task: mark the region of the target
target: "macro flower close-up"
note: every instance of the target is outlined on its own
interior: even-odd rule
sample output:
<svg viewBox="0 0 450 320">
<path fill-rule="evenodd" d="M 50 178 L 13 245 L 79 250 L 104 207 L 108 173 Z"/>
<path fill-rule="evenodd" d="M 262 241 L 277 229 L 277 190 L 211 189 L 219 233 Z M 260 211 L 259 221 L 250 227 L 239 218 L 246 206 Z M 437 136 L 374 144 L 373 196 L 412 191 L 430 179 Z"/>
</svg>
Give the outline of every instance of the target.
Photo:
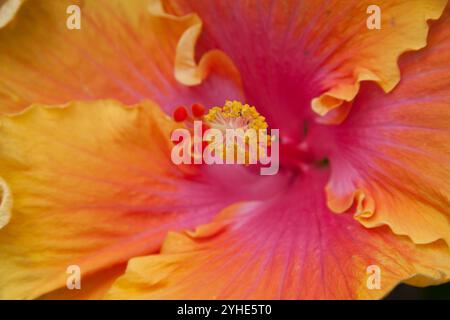
<svg viewBox="0 0 450 320">
<path fill-rule="evenodd" d="M 450 5 L 444 0 L 0 0 L 0 299 L 205 299 L 381 299 L 401 284 L 420 287 L 440 285 L 450 281 Z M 243 163 L 225 163 L 224 158 L 249 151 L 251 139 L 217 150 L 215 161 L 201 160 L 207 150 L 221 145 L 216 136 L 233 130 L 269 132 L 263 139 L 258 136 L 255 158 L 245 157 Z M 215 132 L 214 141 L 189 142 L 188 136 L 174 140 L 175 133 L 196 133 Z M 173 159 L 182 150 L 183 162 Z"/>
</svg>

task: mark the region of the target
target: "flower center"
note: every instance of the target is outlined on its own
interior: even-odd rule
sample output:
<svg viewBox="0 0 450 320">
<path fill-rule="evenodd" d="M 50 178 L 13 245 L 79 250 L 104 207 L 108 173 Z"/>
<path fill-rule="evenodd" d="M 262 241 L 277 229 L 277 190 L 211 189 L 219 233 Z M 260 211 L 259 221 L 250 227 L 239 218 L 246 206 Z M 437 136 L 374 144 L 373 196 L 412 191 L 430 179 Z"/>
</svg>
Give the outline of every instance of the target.
<svg viewBox="0 0 450 320">
<path fill-rule="evenodd" d="M 205 109 L 198 104 L 192 105 L 192 118 L 188 113 L 185 107 L 180 107 L 175 110 L 174 115 L 174 119 L 179 122 L 184 122 L 187 128 L 191 129 L 195 135 L 201 135 L 197 138 L 203 140 L 203 148 L 196 148 L 192 142 L 192 157 L 197 158 L 211 155 L 211 162 L 219 163 L 225 160 L 227 164 L 231 163 L 246 164 L 255 164 L 259 161 L 264 162 L 267 158 L 270 152 L 272 136 L 267 132 L 268 125 L 263 116 L 257 111 L 255 107 L 236 101 L 226 101 L 223 107 L 212 107 L 205 115 Z M 201 126 L 202 130 L 195 130 Z"/>
<path fill-rule="evenodd" d="M 236 101 L 227 101 L 223 107 L 212 107 L 204 117 L 204 119 L 209 127 L 218 129 L 225 132 L 228 129 L 241 129 L 245 131 L 252 129 L 257 131 L 261 129 L 264 130 L 268 128 L 265 118 L 257 111 L 255 107 Z"/>
<path fill-rule="evenodd" d="M 211 144 L 217 148 L 224 158 L 230 155 L 235 158 L 241 157 L 245 164 L 256 163 L 262 157 L 267 156 L 271 141 L 271 137 L 267 132 L 268 125 L 264 117 L 257 111 L 255 107 L 236 101 L 226 101 L 223 107 L 212 107 L 203 118 L 208 128 L 215 129 L 223 133 L 225 137 L 225 141 L 213 141 Z"/>
<path fill-rule="evenodd" d="M 202 149 L 196 149 L 192 140 L 191 153 L 194 158 L 204 156 L 205 152 L 214 149 L 214 155 L 228 161 L 228 157 L 235 159 L 245 159 L 240 163 L 254 164 L 263 159 L 273 156 L 273 148 L 276 144 L 276 157 L 281 169 L 295 172 L 308 170 L 313 166 L 328 166 L 327 159 L 311 149 L 311 143 L 314 139 L 309 138 L 308 126 L 304 123 L 304 129 L 298 136 L 288 135 L 282 130 L 272 129 L 277 132 L 277 136 L 269 134 L 266 118 L 259 113 L 254 106 L 236 101 L 226 101 L 224 105 L 211 108 L 207 111 L 201 104 L 193 104 L 191 108 L 191 115 L 184 106 L 177 107 L 173 116 L 176 121 L 185 123 L 187 129 L 200 135 L 199 140 L 202 140 Z M 196 126 L 200 126 L 201 130 L 195 130 Z"/>
</svg>

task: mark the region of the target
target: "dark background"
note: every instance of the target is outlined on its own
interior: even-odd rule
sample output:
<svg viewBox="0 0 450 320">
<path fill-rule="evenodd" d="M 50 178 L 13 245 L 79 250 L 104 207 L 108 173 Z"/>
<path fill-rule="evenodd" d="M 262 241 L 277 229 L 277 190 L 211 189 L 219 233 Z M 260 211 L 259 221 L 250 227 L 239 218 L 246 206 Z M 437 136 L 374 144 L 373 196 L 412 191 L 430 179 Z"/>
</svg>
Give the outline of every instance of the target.
<svg viewBox="0 0 450 320">
<path fill-rule="evenodd" d="M 396 287 L 386 298 L 388 300 L 411 299 L 422 299 L 426 300 L 431 299 L 443 299 L 450 300 L 450 283 L 438 286 L 432 286 L 424 288 L 419 288 L 406 285 L 402 284 Z"/>
</svg>

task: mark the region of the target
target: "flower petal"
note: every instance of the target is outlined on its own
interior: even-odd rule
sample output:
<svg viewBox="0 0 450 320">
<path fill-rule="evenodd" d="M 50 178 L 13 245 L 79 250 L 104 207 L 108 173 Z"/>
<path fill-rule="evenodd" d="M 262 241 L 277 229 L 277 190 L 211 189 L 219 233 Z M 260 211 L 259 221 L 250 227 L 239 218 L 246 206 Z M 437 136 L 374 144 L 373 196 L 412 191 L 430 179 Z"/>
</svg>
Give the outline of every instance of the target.
<svg viewBox="0 0 450 320">
<path fill-rule="evenodd" d="M 177 45 L 175 60 L 175 69 L 174 74 L 177 80 L 182 83 L 188 85 L 199 85 L 213 70 L 218 73 L 229 77 L 237 84 L 241 85 L 241 80 L 239 72 L 226 54 L 219 50 L 212 50 L 203 56 L 200 62 L 196 65 L 195 58 L 195 44 L 201 32 L 202 26 L 202 22 L 196 14 L 185 15 L 193 20 L 189 28 L 185 30 Z M 162 2 L 158 0 L 150 2 L 149 10 L 153 15 L 165 19 L 178 21 L 179 17 L 169 14 L 164 10 Z"/>
<path fill-rule="evenodd" d="M 407 55 L 401 59 L 402 81 L 394 91 L 387 95 L 377 88 L 369 85 L 365 86 L 354 103 L 353 110 L 343 124 L 330 129 L 330 149 L 333 172 L 328 189 L 329 203 L 332 209 L 339 212 L 346 210 L 356 201 L 358 218 L 365 226 L 372 227 L 387 223 L 395 233 L 410 236 L 415 243 L 426 243 L 444 238 L 450 244 L 450 107 L 450 27 L 450 9 L 447 9 L 444 17 L 431 28 L 428 48 L 417 53 Z"/>
<path fill-rule="evenodd" d="M 367 230 L 349 215 L 338 216 L 332 214 L 326 206 L 323 188 L 328 177 L 325 173 L 311 172 L 306 175 L 299 177 L 287 192 L 281 192 L 274 198 L 265 202 L 242 203 L 228 208 L 211 224 L 197 228 L 195 232 L 171 233 L 166 240 L 160 254 L 137 258 L 130 260 L 125 274 L 116 281 L 106 298 L 117 299 L 319 299 L 379 298 L 386 294 L 400 281 L 407 280 L 414 284 L 437 283 L 450 279 L 450 253 L 447 246 L 442 242 L 425 245 L 415 245 L 406 238 L 393 235 L 387 227 Z M 377 265 L 381 272 L 381 289 L 369 289 L 367 267 Z"/>
<path fill-rule="evenodd" d="M 104 270 L 101 270 L 87 277 L 83 277 L 81 285 L 81 290 L 69 290 L 65 287 L 54 291 L 44 295 L 38 298 L 44 300 L 101 300 L 109 290 L 114 282 L 125 272 L 126 264 L 121 264 Z"/>
<path fill-rule="evenodd" d="M 360 82 L 366 80 L 376 81 L 385 91 L 390 91 L 398 82 L 400 78 L 397 62 L 399 55 L 408 50 L 416 50 L 425 47 L 428 28 L 427 19 L 438 19 L 448 1 L 442 0 L 385 1 L 379 4 L 381 11 L 381 30 L 369 30 L 366 23 L 369 16 L 365 11 L 374 2 L 369 0 L 333 1 L 326 0 L 316 1 L 250 1 L 166 0 L 167 11 L 179 14 L 197 12 L 204 23 L 204 31 L 198 45 L 199 54 L 212 49 L 222 49 L 234 62 L 240 71 L 248 100 L 266 115 L 270 115 L 276 128 L 283 124 L 287 112 L 308 112 L 311 99 L 315 111 L 322 115 L 346 101 L 353 100 L 358 91 Z"/>
<path fill-rule="evenodd" d="M 115 101 L 74 102 L 64 106 L 49 107 L 41 105 L 34 105 L 21 114 L 0 117 L 0 176 L 4 178 L 11 191 L 14 204 L 9 224 L 0 230 L 0 298 L 34 298 L 64 286 L 66 282 L 66 270 L 71 264 L 80 266 L 83 277 L 127 261 L 131 257 L 157 251 L 168 230 L 184 229 L 206 222 L 234 199 L 224 198 L 220 187 L 194 177 L 198 169 L 175 166 L 171 161 L 170 155 L 172 143 L 169 139 L 171 132 L 177 125 L 154 104 L 146 103 L 128 108 Z"/>
<path fill-rule="evenodd" d="M 5 181 L 1 178 L 0 179 L 0 229 L 2 228 L 9 222 L 11 214 L 11 205 L 12 207 L 11 193 L 9 187 Z"/>
<path fill-rule="evenodd" d="M 241 88 L 225 74 L 211 70 L 210 75 L 203 85 L 194 87 L 187 87 L 178 83 L 174 76 L 175 55 L 178 43 L 186 31 L 197 24 L 198 18 L 192 15 L 167 19 L 149 11 L 148 4 L 158 3 L 158 0 L 147 1 L 135 0 L 125 1 L 113 0 L 59 1 L 33 0 L 24 3 L 16 16 L 15 20 L 0 30 L 0 112 L 12 112 L 19 111 L 32 103 L 59 104 L 74 100 L 117 99 L 129 105 L 150 97 L 170 113 L 177 105 L 198 102 L 206 105 L 221 104 L 227 99 L 242 99 Z M 80 6 L 80 29 L 68 29 L 74 12 L 67 9 L 76 4 Z"/>
<path fill-rule="evenodd" d="M 19 9 L 24 0 L 5 0 L 0 3 L 0 28 L 4 27 L 6 25 L 12 20 Z"/>
</svg>

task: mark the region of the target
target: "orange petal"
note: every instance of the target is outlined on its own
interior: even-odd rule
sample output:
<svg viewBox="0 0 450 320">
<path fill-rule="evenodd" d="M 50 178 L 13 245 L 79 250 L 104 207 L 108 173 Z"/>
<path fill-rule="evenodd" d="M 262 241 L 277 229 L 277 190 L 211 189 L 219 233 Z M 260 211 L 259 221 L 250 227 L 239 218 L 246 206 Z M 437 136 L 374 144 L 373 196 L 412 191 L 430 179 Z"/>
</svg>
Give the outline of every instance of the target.
<svg viewBox="0 0 450 320">
<path fill-rule="evenodd" d="M 228 98 L 243 99 L 239 85 L 227 77 L 212 71 L 208 80 L 201 86 L 189 88 L 177 82 L 174 75 L 175 58 L 177 45 L 187 30 L 196 24 L 198 19 L 193 15 L 168 19 L 149 10 L 149 1 L 132 0 L 124 2 L 119 0 L 92 0 L 80 1 L 64 0 L 58 1 L 34 0 L 24 2 L 13 22 L 0 30 L 0 112 L 12 112 L 19 111 L 32 103 L 58 104 L 74 100 L 116 99 L 128 104 L 133 104 L 149 97 L 169 113 L 177 105 L 199 102 L 206 105 L 221 104 Z M 72 11 L 67 12 L 68 6 L 76 4 L 80 7 L 80 29 L 69 29 L 67 25 L 73 15 Z M 152 9 L 159 0 L 152 0 Z"/>
<path fill-rule="evenodd" d="M 84 278 L 81 285 L 81 290 L 69 290 L 65 287 L 49 293 L 39 298 L 43 300 L 101 300 L 109 290 L 114 282 L 125 272 L 126 264 L 122 264 L 103 270 L 102 270 Z"/>
<path fill-rule="evenodd" d="M 332 150 L 331 163 L 334 170 L 328 188 L 329 204 L 332 209 L 339 212 L 347 210 L 355 201 L 359 221 L 369 228 L 385 224 L 389 225 L 395 233 L 410 236 L 415 243 L 427 243 L 443 238 L 450 244 L 450 103 L 450 7 L 441 19 L 431 27 L 428 47 L 420 52 L 408 54 L 400 60 L 402 80 L 395 90 L 387 95 L 377 88 L 369 85 L 365 86 L 354 103 L 352 112 L 342 125 L 330 129 L 333 143 L 329 145 Z"/>
<path fill-rule="evenodd" d="M 204 55 L 198 65 L 195 60 L 195 46 L 202 29 L 202 22 L 196 14 L 190 14 L 185 16 L 192 20 L 190 27 L 184 32 L 177 45 L 175 60 L 175 76 L 177 80 L 186 85 L 198 85 L 213 71 L 233 79 L 235 83 L 241 85 L 241 80 L 239 72 L 227 55 L 218 50 L 213 50 Z M 169 20 L 179 20 L 179 17 L 167 13 L 164 9 L 161 0 L 155 0 L 150 2 L 149 10 L 154 15 Z"/>
<path fill-rule="evenodd" d="M 137 258 L 130 260 L 125 274 L 116 281 L 106 298 L 113 299 L 355 299 L 380 298 L 401 281 L 422 285 L 439 283 L 450 278 L 450 252 L 444 242 L 438 242 L 427 245 L 415 245 L 406 238 L 393 235 L 388 228 L 366 229 L 349 215 L 338 216 L 332 214 L 326 206 L 323 188 L 328 176 L 317 172 L 311 172 L 298 178 L 288 190 L 265 202 L 241 203 L 227 209 L 212 223 L 188 232 L 168 234 L 160 254 Z M 374 265 L 379 268 L 380 287 L 376 286 L 371 269 Z"/>
<path fill-rule="evenodd" d="M 0 28 L 1 28 L 7 25 L 14 17 L 17 12 L 24 1 L 25 0 L 3 0 L 0 4 Z"/>
<path fill-rule="evenodd" d="M 194 180 L 192 176 L 196 171 L 173 165 L 170 156 L 172 142 L 168 139 L 176 124 L 156 106 L 149 103 L 126 107 L 117 102 L 116 101 L 76 102 L 63 106 L 48 107 L 41 105 L 34 105 L 21 114 L 0 117 L 0 174 L 9 186 L 14 203 L 9 224 L 0 229 L 0 298 L 34 298 L 65 286 L 68 266 L 79 265 L 83 278 L 96 272 L 126 262 L 128 258 L 157 251 L 168 230 L 184 229 L 209 221 L 211 217 L 228 204 L 222 198 L 222 189 L 208 185 L 207 181 Z"/>
<path fill-rule="evenodd" d="M 241 73 L 248 101 L 257 106 L 265 114 L 274 113 L 273 117 L 282 121 L 284 116 L 275 114 L 287 108 L 297 109 L 306 107 L 312 102 L 313 110 L 322 115 L 346 101 L 353 100 L 359 89 L 359 82 L 368 80 L 375 81 L 386 91 L 391 91 L 401 78 L 396 61 L 404 51 L 421 49 L 425 46 L 428 29 L 427 20 L 439 18 L 445 6 L 447 0 L 414 0 L 410 1 L 396 0 L 378 3 L 381 10 L 381 30 L 369 30 L 366 23 L 370 15 L 366 13 L 367 8 L 375 3 L 369 0 L 272 1 L 268 0 L 252 1 L 165 0 L 168 11 L 181 15 L 195 11 L 203 21 L 204 30 L 198 44 L 199 53 L 220 49 L 230 57 Z M 183 64 L 184 74 L 191 74 L 186 70 L 190 65 L 192 77 L 180 79 L 187 84 L 196 79 L 194 55 L 190 54 L 191 60 Z"/>
<path fill-rule="evenodd" d="M 4 227 L 9 221 L 10 220 L 12 203 L 11 198 L 11 193 L 9 187 L 5 181 L 1 178 L 0 179 L 0 229 Z"/>
</svg>

